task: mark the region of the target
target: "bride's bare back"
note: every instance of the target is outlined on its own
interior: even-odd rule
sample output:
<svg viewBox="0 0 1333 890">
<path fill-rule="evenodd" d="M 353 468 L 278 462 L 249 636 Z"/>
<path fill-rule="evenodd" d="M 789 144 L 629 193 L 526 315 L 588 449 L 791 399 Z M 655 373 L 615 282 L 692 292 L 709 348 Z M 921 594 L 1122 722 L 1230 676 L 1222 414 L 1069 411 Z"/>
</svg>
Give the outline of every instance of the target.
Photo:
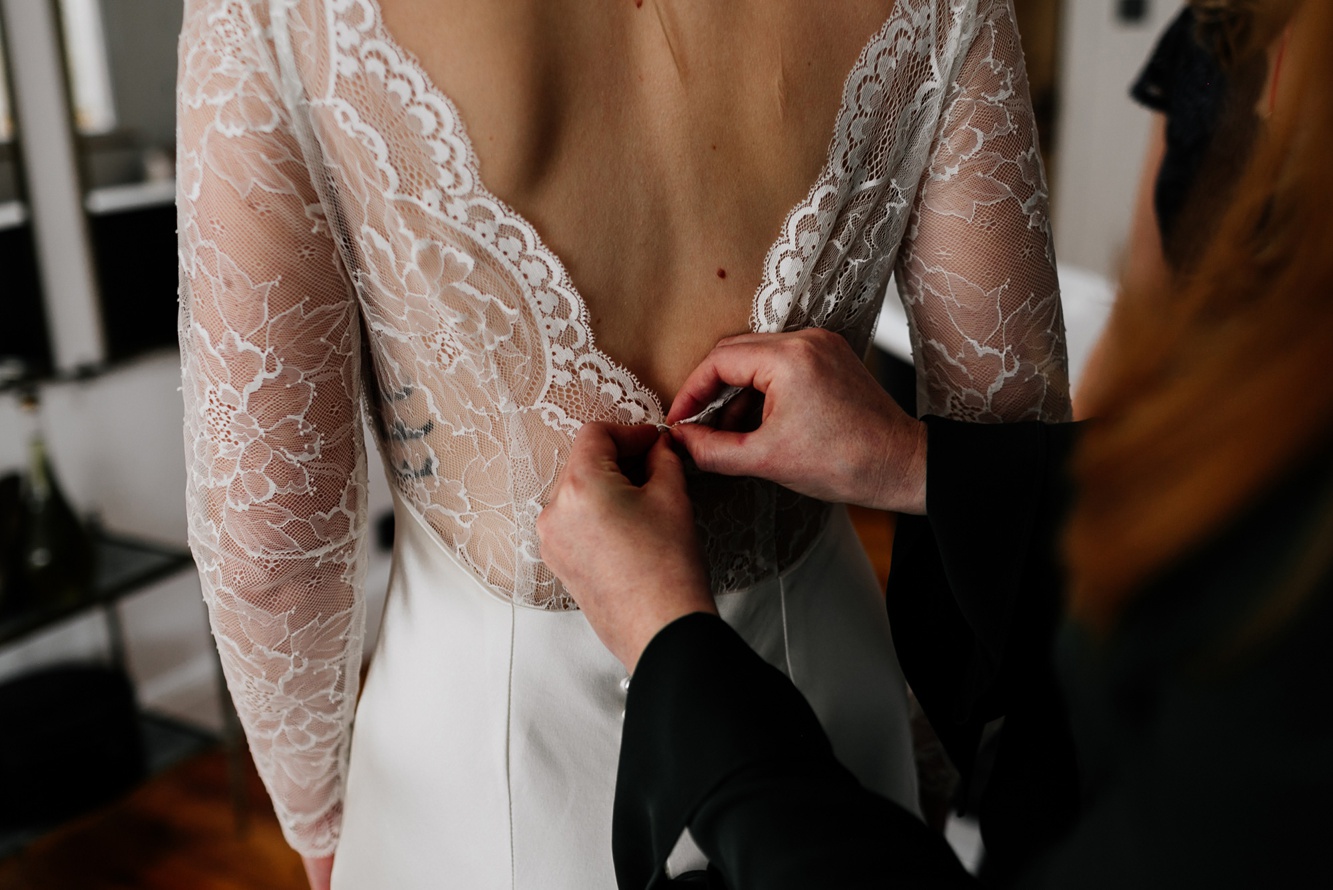
<svg viewBox="0 0 1333 890">
<path fill-rule="evenodd" d="M 386 26 L 458 107 L 473 143 L 487 187 L 529 219 L 565 264 L 588 307 L 599 348 L 626 366 L 668 403 L 681 381 L 719 338 L 747 330 L 764 258 L 788 212 L 807 192 L 825 163 L 845 80 L 863 47 L 892 12 L 893 0 L 687 2 L 552 0 L 379 0 Z"/>
</svg>

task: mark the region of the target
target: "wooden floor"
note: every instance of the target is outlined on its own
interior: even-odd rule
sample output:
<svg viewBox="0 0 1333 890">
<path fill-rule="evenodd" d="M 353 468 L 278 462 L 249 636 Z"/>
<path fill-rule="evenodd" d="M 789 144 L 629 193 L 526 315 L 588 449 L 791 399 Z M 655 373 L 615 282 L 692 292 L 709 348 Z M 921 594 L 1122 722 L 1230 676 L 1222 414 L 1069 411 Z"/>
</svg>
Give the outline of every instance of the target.
<svg viewBox="0 0 1333 890">
<path fill-rule="evenodd" d="M 113 805 L 69 824 L 0 863 L 0 890 L 305 890 L 300 859 L 285 844 L 267 798 L 251 766 L 248 778 L 250 817 L 245 831 L 238 833 L 230 802 L 224 753 L 220 750 L 199 755 L 164 773 Z M 892 518 L 886 514 L 853 510 L 853 520 L 882 582 L 887 576 L 892 538 Z"/>
<path fill-rule="evenodd" d="M 875 570 L 881 589 L 885 586 L 889 574 L 896 515 L 859 507 L 849 507 L 849 515 Z"/>
<path fill-rule="evenodd" d="M 305 886 L 300 858 L 286 846 L 259 780 L 252 769 L 248 778 L 251 819 L 245 833 L 238 833 L 229 798 L 225 756 L 220 749 L 197 756 L 160 775 L 120 801 L 63 827 L 0 863 L 0 890 L 215 890 L 302 890 Z"/>
</svg>

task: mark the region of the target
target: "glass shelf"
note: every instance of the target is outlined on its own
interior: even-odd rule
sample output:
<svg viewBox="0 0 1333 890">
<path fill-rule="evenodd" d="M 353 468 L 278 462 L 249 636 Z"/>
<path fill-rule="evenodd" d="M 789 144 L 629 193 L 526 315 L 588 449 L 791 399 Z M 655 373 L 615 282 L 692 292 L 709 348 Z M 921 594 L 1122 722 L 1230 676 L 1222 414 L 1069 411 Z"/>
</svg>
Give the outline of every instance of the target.
<svg viewBox="0 0 1333 890">
<path fill-rule="evenodd" d="M 0 647 L 82 614 L 102 614 L 107 618 L 111 635 L 113 660 L 123 664 L 123 643 L 114 604 L 147 586 L 193 566 L 192 557 L 186 548 L 142 540 L 91 528 L 95 552 L 95 570 L 92 592 L 80 601 L 53 607 L 29 607 L 0 621 Z M 145 756 L 145 780 L 161 773 L 189 757 L 222 744 L 232 748 L 232 757 L 239 756 L 239 732 L 229 719 L 222 735 L 166 716 L 141 710 L 138 717 Z M 0 829 L 0 859 L 14 854 L 67 819 L 55 823 Z M 234 802 L 239 825 L 244 819 L 244 801 Z M 233 798 L 238 794 L 233 780 Z"/>
<path fill-rule="evenodd" d="M 192 565 L 192 557 L 186 548 L 152 542 L 95 530 L 93 536 L 96 556 L 93 591 L 80 601 L 52 606 L 31 605 L 0 620 L 0 645 L 12 642 L 94 608 L 106 607 L 148 585 L 165 578 Z"/>
</svg>

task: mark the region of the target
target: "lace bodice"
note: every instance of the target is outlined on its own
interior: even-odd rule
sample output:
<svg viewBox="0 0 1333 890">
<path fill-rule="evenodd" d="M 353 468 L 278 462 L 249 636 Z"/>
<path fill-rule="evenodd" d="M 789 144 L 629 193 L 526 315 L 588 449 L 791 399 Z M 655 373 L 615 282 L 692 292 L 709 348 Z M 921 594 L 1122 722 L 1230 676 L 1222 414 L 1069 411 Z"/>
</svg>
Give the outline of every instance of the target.
<svg viewBox="0 0 1333 890">
<path fill-rule="evenodd" d="M 230 688 L 289 841 L 310 855 L 334 849 L 362 638 L 366 470 L 361 431 L 366 410 L 397 494 L 497 596 L 539 610 L 573 606 L 541 560 L 534 525 L 578 427 L 586 421 L 659 422 L 664 412 L 656 397 L 595 345 L 586 307 L 563 265 L 527 221 L 486 189 L 459 112 L 385 29 L 373 0 L 189 0 L 181 39 L 178 156 L 181 316 L 191 538 Z M 895 270 L 911 324 L 924 411 L 986 421 L 1065 418 L 1068 408 L 1063 335 L 1044 183 L 1012 11 L 1006 0 L 901 0 L 848 75 L 825 166 L 768 251 L 750 322 L 756 332 L 826 326 L 867 350 L 889 278 Z M 824 520 L 825 506 L 758 481 L 698 477 L 692 485 L 714 584 L 722 592 L 770 576 L 798 557 Z"/>
</svg>

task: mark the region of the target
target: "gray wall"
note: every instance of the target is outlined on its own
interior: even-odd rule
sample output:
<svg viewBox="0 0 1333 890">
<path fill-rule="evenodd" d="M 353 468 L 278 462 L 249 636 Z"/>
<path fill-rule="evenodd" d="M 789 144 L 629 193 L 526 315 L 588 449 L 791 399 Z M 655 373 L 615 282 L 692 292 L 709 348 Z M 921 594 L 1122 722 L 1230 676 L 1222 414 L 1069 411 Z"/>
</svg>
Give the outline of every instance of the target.
<svg viewBox="0 0 1333 890">
<path fill-rule="evenodd" d="M 102 0 L 104 23 L 106 29 L 115 105 L 120 125 L 138 134 L 145 144 L 169 147 L 174 144 L 174 92 L 177 44 L 183 13 L 183 0 Z"/>
<path fill-rule="evenodd" d="M 1150 113 L 1131 102 L 1128 89 L 1152 50 L 1158 35 L 1181 8 L 1181 0 L 1148 0 L 1149 14 L 1142 24 L 1127 26 L 1116 21 L 1117 0 L 1065 0 L 1062 31 L 1061 102 L 1057 141 L 1058 158 L 1053 191 L 1056 252 L 1060 259 L 1115 280 L 1119 274 L 1141 167 L 1149 133 Z"/>
</svg>

